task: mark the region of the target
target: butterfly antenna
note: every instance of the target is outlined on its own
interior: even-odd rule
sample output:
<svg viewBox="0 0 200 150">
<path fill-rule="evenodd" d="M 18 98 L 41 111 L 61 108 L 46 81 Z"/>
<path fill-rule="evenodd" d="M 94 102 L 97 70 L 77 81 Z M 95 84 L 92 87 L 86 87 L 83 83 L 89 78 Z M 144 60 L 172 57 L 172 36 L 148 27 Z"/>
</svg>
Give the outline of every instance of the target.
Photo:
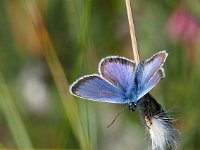
<svg viewBox="0 0 200 150">
<path fill-rule="evenodd" d="M 119 116 L 129 105 L 128 105 L 124 107 L 117 115 L 113 120 L 107 127 L 108 128 L 114 123 Z"/>
</svg>

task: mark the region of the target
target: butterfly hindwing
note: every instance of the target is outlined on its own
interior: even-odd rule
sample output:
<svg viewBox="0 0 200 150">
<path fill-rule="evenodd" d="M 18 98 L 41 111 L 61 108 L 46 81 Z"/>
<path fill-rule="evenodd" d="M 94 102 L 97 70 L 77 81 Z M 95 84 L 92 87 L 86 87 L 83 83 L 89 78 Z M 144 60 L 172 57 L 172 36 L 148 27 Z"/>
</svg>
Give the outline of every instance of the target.
<svg viewBox="0 0 200 150">
<path fill-rule="evenodd" d="M 121 89 L 118 88 L 112 85 L 98 75 L 89 75 L 81 78 L 74 82 L 70 87 L 70 92 L 74 95 L 78 97 L 90 100 L 102 102 L 117 103 L 127 103 L 125 99 L 124 98 L 124 94 Z"/>
<path fill-rule="evenodd" d="M 133 85 L 133 81 L 135 73 L 134 74 L 135 64 L 133 61 L 123 57 L 117 56 L 109 56 L 111 57 L 107 57 L 101 60 L 99 64 L 99 71 L 100 75 L 112 84 L 120 88 L 125 92 L 127 92 Z"/>
<path fill-rule="evenodd" d="M 143 88 L 138 96 L 138 100 L 141 98 L 151 90 L 160 80 L 161 79 L 165 77 L 164 70 L 163 68 L 160 68 L 153 76 L 147 83 L 146 82 Z"/>
</svg>

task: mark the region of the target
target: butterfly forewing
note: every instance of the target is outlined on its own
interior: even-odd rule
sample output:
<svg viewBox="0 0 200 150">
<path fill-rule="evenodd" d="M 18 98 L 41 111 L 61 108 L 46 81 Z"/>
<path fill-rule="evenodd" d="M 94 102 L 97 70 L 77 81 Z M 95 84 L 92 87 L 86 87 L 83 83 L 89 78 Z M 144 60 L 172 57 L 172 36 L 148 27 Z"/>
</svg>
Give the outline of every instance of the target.
<svg viewBox="0 0 200 150">
<path fill-rule="evenodd" d="M 148 60 L 146 61 L 145 62 L 144 68 L 143 75 L 141 83 L 141 86 L 144 86 L 153 76 L 162 66 L 165 61 L 167 56 L 168 56 L 168 53 L 166 51 L 162 51 L 155 54 L 155 55 Z"/>
<path fill-rule="evenodd" d="M 102 102 L 117 103 L 127 103 L 127 101 L 125 99 L 124 92 L 123 94 L 122 90 L 112 85 L 97 75 L 88 75 L 90 76 L 85 76 L 79 79 L 72 84 L 70 88 L 70 92 L 74 95 L 78 97 L 90 100 Z"/>
<path fill-rule="evenodd" d="M 120 88 L 126 93 L 133 85 L 134 74 L 135 64 L 134 62 L 126 58 L 117 56 L 110 56 L 112 57 L 107 57 L 101 60 L 101 61 L 99 64 L 99 71 L 100 75 L 112 84 Z"/>
</svg>

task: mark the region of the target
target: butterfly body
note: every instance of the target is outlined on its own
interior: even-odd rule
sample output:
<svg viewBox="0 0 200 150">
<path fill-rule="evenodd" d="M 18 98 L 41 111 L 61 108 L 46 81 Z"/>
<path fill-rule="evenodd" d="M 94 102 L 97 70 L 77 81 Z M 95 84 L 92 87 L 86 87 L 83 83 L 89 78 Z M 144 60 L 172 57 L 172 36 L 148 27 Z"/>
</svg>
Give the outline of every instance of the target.
<svg viewBox="0 0 200 150">
<path fill-rule="evenodd" d="M 142 61 L 137 64 L 132 60 L 128 59 L 124 57 L 116 56 L 110 56 L 102 59 L 99 64 L 99 74 L 96 74 L 84 76 L 75 81 L 70 87 L 70 91 L 73 95 L 84 99 L 101 102 L 105 102 L 121 104 L 128 104 L 131 111 L 135 111 L 137 104 L 138 100 L 146 94 L 158 83 L 160 79 L 164 77 L 164 71 L 162 66 L 166 59 L 167 55 L 166 51 L 162 51 L 157 53 L 152 57 L 146 61 Z"/>
</svg>

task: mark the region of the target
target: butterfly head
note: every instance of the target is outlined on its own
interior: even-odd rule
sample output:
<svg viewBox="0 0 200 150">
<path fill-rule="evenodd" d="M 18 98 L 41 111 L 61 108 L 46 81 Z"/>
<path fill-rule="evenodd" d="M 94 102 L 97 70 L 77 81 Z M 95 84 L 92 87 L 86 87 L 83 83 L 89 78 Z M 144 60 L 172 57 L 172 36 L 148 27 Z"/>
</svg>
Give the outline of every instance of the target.
<svg viewBox="0 0 200 150">
<path fill-rule="evenodd" d="M 127 105 L 129 105 L 129 109 L 132 113 L 133 112 L 136 110 L 137 106 L 135 102 L 131 102 Z"/>
</svg>

